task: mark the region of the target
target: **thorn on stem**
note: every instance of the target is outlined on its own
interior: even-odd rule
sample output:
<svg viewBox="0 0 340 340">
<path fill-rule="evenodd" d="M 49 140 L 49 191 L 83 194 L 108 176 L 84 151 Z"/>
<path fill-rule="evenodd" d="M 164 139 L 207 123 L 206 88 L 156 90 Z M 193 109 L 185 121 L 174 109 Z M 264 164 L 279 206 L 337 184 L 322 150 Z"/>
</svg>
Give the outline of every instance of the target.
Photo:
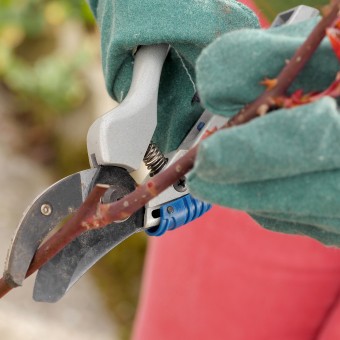
<svg viewBox="0 0 340 340">
<path fill-rule="evenodd" d="M 264 80 L 260 82 L 260 84 L 265 86 L 267 91 L 271 90 L 272 89 L 276 86 L 278 81 L 277 82 L 277 78 L 272 78 L 274 79 L 269 78 L 265 78 Z"/>
<path fill-rule="evenodd" d="M 263 104 L 259 106 L 256 112 L 258 116 L 262 116 L 266 115 L 266 114 L 269 110 L 269 105 L 267 104 Z"/>
</svg>

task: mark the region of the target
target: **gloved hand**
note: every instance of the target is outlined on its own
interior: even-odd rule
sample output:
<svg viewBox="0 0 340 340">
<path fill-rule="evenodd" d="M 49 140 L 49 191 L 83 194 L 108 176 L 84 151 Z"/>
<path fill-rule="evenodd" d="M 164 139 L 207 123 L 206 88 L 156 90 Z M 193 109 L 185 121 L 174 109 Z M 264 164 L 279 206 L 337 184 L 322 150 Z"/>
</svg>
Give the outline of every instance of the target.
<svg viewBox="0 0 340 340">
<path fill-rule="evenodd" d="M 194 66 L 197 58 L 203 48 L 223 33 L 236 29 L 258 27 L 258 22 L 254 13 L 236 0 L 212 0 L 208 1 L 186 0 L 90 0 L 90 4 L 98 22 L 101 33 L 102 60 L 107 89 L 110 95 L 119 102 L 123 100 L 129 90 L 133 66 L 133 51 L 137 46 L 164 43 L 169 43 L 172 47 L 164 65 L 159 92 L 158 117 L 158 124 L 153 140 L 164 152 L 176 149 L 201 114 L 203 110 L 199 103 L 191 101 L 196 91 Z"/>
<path fill-rule="evenodd" d="M 190 192 L 201 199 L 248 212 L 264 227 L 283 232 L 308 235 L 330 245 L 340 245 L 340 117 L 336 101 L 327 97 L 318 102 L 290 109 L 282 109 L 252 121 L 244 125 L 215 133 L 201 144 L 195 166 L 189 177 Z M 265 77 L 274 78 L 293 54 L 297 47 L 301 45 L 316 23 L 316 19 L 299 24 L 266 30 L 244 30 L 225 34 L 214 42 L 203 51 L 197 62 L 197 77 L 199 93 L 204 106 L 214 113 L 229 116 L 238 112 L 245 104 L 254 100 L 264 90 L 260 83 Z M 325 40 L 307 67 L 298 78 L 290 90 L 302 89 L 306 91 L 326 89 L 334 79 L 340 65 L 331 49 L 330 44 Z"/>
</svg>

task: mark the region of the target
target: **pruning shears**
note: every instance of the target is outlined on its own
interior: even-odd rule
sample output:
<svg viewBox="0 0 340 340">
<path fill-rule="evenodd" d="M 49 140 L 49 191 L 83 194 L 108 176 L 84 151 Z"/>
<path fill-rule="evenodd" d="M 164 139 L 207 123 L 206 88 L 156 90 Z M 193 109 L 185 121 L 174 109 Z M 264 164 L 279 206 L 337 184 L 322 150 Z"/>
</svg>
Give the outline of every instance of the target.
<svg viewBox="0 0 340 340">
<path fill-rule="evenodd" d="M 120 105 L 97 119 L 90 127 L 87 138 L 87 147 L 91 168 L 71 175 L 55 183 L 38 196 L 28 208 L 19 224 L 11 245 L 6 263 L 4 276 L 7 283 L 14 287 L 22 284 L 35 252 L 48 235 L 72 213 L 78 209 L 96 184 L 104 184 L 109 186 L 102 199 L 102 203 L 110 203 L 120 199 L 135 189 L 136 183 L 129 173 L 138 169 L 143 160 L 149 170 L 149 176 L 153 176 L 170 165 L 201 140 L 207 131 L 218 128 L 226 123 L 226 118 L 216 116 L 205 110 L 177 150 L 164 156 L 151 139 L 157 124 L 157 100 L 159 83 L 163 65 L 169 49 L 168 44 L 141 46 L 136 53 L 132 81 L 128 95 Z M 52 259 L 39 269 L 35 283 L 33 297 L 36 301 L 57 302 L 80 277 L 103 256 L 128 237 L 138 232 L 144 231 L 150 236 L 161 236 L 166 232 L 180 227 L 199 217 L 211 208 L 210 204 L 198 200 L 191 196 L 185 182 L 184 177 L 126 220 L 111 224 L 101 229 L 86 232 L 69 244 Z M 281 14 L 273 21 L 273 26 L 304 20 L 317 15 L 318 11 L 306 6 L 301 6 Z"/>
</svg>

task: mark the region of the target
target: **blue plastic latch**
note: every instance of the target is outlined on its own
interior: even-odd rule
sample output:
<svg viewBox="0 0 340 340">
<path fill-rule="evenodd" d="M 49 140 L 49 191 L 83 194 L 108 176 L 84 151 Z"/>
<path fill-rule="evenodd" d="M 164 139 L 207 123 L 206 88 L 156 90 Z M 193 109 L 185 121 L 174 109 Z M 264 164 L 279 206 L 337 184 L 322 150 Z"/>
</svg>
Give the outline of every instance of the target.
<svg viewBox="0 0 340 340">
<path fill-rule="evenodd" d="M 162 236 L 165 232 L 176 229 L 190 222 L 199 217 L 212 208 L 211 204 L 204 202 L 194 198 L 189 194 L 175 200 L 167 203 L 160 208 L 160 216 L 161 222 L 158 226 L 150 228 L 145 232 L 150 236 Z"/>
<path fill-rule="evenodd" d="M 197 130 L 200 131 L 202 130 L 205 125 L 205 123 L 203 122 L 199 122 L 197 126 Z"/>
</svg>

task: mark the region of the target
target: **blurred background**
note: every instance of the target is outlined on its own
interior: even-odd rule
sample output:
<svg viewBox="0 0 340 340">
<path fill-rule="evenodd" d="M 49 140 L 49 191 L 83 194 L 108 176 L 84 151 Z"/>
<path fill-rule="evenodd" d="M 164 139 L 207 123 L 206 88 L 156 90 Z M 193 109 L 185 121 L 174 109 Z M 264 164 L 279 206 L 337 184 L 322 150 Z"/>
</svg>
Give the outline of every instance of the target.
<svg viewBox="0 0 340 340">
<path fill-rule="evenodd" d="M 60 178 L 77 171 L 88 168 L 86 148 L 86 134 L 88 128 L 97 115 L 104 113 L 115 105 L 105 92 L 103 76 L 101 71 L 99 37 L 92 14 L 84 0 L 65 1 L 31 0 L 0 0 L 0 164 L 2 168 L 0 178 L 2 207 L 0 207 L 0 233 L 2 240 L 0 255 L 4 258 L 11 236 L 25 207 L 42 189 Z M 82 328 L 81 339 L 87 339 L 85 333 L 89 335 L 100 330 L 98 339 L 128 339 L 135 312 L 141 278 L 143 260 L 146 247 L 146 237 L 141 234 L 131 238 L 99 262 L 85 278 L 86 283 L 70 292 L 71 297 L 56 305 L 31 304 L 31 287 L 21 292 L 15 291 L 0 304 L 0 339 L 24 339 L 19 333 L 10 334 L 8 320 L 15 318 L 15 304 L 20 309 L 24 320 L 28 312 L 35 311 L 42 319 L 48 315 L 64 327 L 72 326 L 72 339 L 78 339 L 73 331 Z M 294 0 L 256 0 L 259 9 L 271 21 L 280 12 L 302 3 Z M 38 331 L 26 324 L 25 339 L 38 338 Z M 327 4 L 328 0 L 310 0 L 306 5 L 317 7 Z M 87 328 L 89 323 L 95 324 L 93 329 Z M 59 334 L 58 338 L 68 338 Z M 13 309 L 13 314 L 7 312 Z"/>
</svg>

